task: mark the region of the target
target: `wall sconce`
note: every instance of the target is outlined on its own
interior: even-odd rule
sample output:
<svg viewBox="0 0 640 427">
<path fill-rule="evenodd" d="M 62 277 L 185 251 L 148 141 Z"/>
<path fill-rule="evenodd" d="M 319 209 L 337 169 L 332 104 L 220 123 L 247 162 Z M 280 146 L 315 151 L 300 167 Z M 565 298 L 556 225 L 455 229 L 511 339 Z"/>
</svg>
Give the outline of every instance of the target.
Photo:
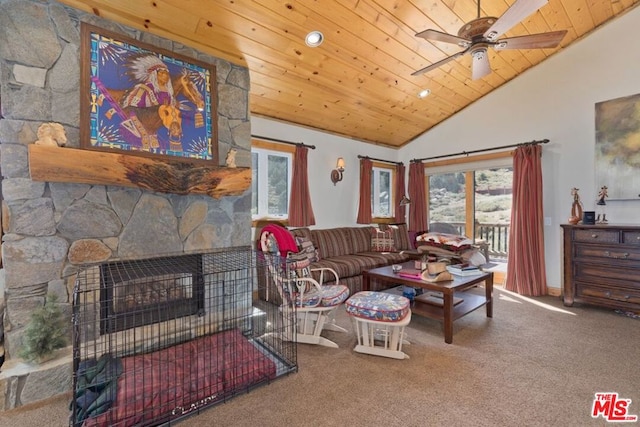
<svg viewBox="0 0 640 427">
<path fill-rule="evenodd" d="M 345 162 L 343 158 L 339 157 L 336 164 L 336 169 L 332 170 L 331 173 L 331 180 L 334 184 L 334 186 L 335 186 L 337 182 L 341 181 L 343 178 L 343 173 L 345 169 Z"/>
</svg>

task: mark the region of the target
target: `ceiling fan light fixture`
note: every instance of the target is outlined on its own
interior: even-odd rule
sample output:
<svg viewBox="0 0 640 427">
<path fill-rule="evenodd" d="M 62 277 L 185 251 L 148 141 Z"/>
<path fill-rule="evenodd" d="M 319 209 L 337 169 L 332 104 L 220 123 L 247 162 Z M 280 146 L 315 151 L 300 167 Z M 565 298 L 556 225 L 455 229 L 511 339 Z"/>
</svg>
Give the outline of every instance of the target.
<svg viewBox="0 0 640 427">
<path fill-rule="evenodd" d="M 315 30 L 317 31 L 312 31 L 307 34 L 305 38 L 305 43 L 310 47 L 317 47 L 321 45 L 324 39 L 322 32 Z"/>
<path fill-rule="evenodd" d="M 480 60 L 484 59 L 485 56 L 487 51 L 485 48 L 479 48 L 481 49 L 474 50 L 472 53 L 473 58 L 477 60 Z"/>
</svg>

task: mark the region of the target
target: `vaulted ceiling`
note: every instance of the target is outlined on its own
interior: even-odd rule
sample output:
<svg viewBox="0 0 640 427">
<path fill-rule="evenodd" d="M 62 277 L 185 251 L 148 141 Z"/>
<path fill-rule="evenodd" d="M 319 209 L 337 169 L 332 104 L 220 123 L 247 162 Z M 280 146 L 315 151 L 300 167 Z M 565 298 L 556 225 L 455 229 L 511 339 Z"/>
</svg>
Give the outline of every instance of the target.
<svg viewBox="0 0 640 427">
<path fill-rule="evenodd" d="M 65 4 L 87 12 L 177 41 L 237 64 L 249 67 L 251 81 L 250 108 L 251 114 L 281 120 L 376 144 L 399 147 L 582 37 L 616 16 L 636 6 L 640 0 L 551 0 L 504 33 L 500 39 L 567 29 L 567 33 L 557 48 L 506 50 L 487 49 L 492 72 L 479 79 L 471 79 L 471 54 L 463 55 L 433 70 L 414 76 L 414 72 L 463 50 L 459 45 L 416 37 L 416 33 L 431 29 L 454 35 L 467 23 L 478 17 L 478 6 L 475 0 L 125 0 L 60 0 Z M 483 0 L 480 5 L 480 17 L 501 17 L 516 0 Z M 315 48 L 305 45 L 304 36 L 312 30 L 322 31 L 325 43 Z M 429 88 L 431 95 L 419 99 L 418 92 Z"/>
</svg>

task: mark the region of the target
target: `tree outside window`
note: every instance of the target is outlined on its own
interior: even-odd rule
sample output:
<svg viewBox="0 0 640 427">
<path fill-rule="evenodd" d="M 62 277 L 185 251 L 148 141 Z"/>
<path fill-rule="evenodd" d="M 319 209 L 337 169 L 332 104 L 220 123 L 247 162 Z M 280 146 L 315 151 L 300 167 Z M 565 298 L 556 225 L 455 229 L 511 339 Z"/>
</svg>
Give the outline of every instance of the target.
<svg viewBox="0 0 640 427">
<path fill-rule="evenodd" d="M 372 169 L 371 192 L 372 200 L 372 218 L 388 218 L 393 217 L 395 213 L 393 207 L 393 179 L 394 169 L 380 166 L 374 166 Z"/>
<path fill-rule="evenodd" d="M 293 157 L 291 153 L 253 147 L 252 152 L 252 202 L 251 211 L 253 220 L 268 218 L 287 219 L 288 215 L 291 186 Z"/>
</svg>

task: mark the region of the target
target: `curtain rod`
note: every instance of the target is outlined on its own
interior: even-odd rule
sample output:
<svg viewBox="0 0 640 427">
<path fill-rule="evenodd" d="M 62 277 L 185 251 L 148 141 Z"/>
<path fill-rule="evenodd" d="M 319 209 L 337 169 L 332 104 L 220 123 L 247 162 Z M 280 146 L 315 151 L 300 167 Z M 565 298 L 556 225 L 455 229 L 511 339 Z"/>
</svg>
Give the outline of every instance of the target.
<svg viewBox="0 0 640 427">
<path fill-rule="evenodd" d="M 457 153 L 423 158 L 419 158 L 413 159 L 409 162 L 420 162 L 426 160 L 431 160 L 444 158 L 465 155 L 473 154 L 483 152 L 516 147 L 531 145 L 541 144 L 545 144 L 549 142 L 548 138 L 541 140 L 536 140 L 529 142 L 508 145 L 491 148 L 481 149 L 469 151 L 465 151 Z"/>
<path fill-rule="evenodd" d="M 403 163 L 404 162 L 399 162 L 381 159 L 370 157 L 368 156 L 358 155 L 358 158 L 363 159 L 369 159 L 374 161 L 390 163 L 398 165 L 402 165 Z"/>
<path fill-rule="evenodd" d="M 312 149 L 316 149 L 315 145 L 308 145 L 301 142 L 295 143 L 297 142 L 293 142 L 282 140 L 277 139 L 261 136 L 255 135 L 251 135 L 251 137 L 268 141 L 286 144 L 300 146 L 306 147 Z"/>
</svg>

